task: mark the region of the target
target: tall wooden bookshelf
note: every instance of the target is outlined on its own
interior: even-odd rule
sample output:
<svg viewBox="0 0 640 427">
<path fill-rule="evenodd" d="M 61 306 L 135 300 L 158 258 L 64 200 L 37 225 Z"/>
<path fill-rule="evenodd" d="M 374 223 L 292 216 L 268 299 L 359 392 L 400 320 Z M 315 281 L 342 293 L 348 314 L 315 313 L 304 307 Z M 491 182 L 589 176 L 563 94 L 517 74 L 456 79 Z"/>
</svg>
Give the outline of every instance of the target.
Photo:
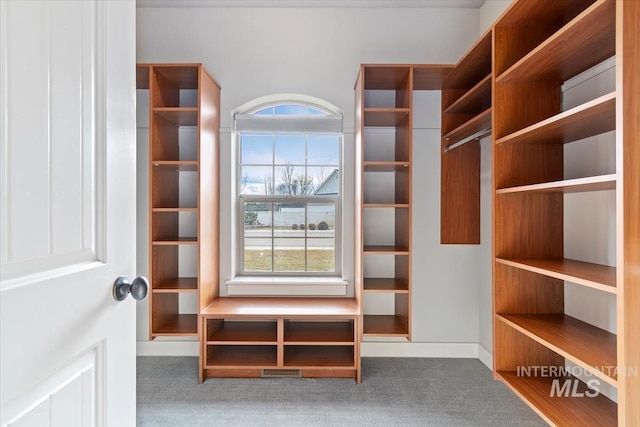
<svg viewBox="0 0 640 427">
<path fill-rule="evenodd" d="M 412 248 L 412 139 L 413 90 L 441 90 L 444 77 L 452 70 L 450 65 L 404 65 L 368 64 L 360 67 L 355 87 L 356 200 L 355 207 L 355 218 L 356 290 L 361 293 L 364 306 L 363 323 L 363 337 L 411 338 Z M 366 306 L 368 298 L 386 298 L 387 312 L 367 312 Z"/>
<path fill-rule="evenodd" d="M 640 59 L 640 1 L 591 0 L 561 1 L 551 0 L 516 0 L 494 25 L 493 94 L 492 125 L 494 138 L 493 157 L 494 345 L 494 370 L 496 378 L 500 378 L 551 425 L 640 425 L 640 376 L 625 374 L 627 368 L 640 368 L 640 182 L 640 84 L 638 78 Z M 564 198 L 567 193 L 613 191 L 616 198 L 616 266 L 611 266 L 565 258 L 564 239 Z M 616 170 L 613 174 L 564 179 L 564 145 L 614 130 L 615 134 Z M 617 403 L 602 395 L 587 398 L 550 396 L 553 378 L 517 374 L 520 367 L 541 366 L 565 367 L 567 362 L 583 369 L 599 381 L 617 388 Z M 617 302 L 617 329 L 611 333 L 565 314 L 564 281 L 615 295 Z M 616 66 L 616 82 L 614 91 L 564 111 L 562 103 L 562 83 L 614 56 Z M 619 374 L 603 367 L 619 367 Z M 588 390 L 582 382 L 581 391 Z"/>
<path fill-rule="evenodd" d="M 218 174 L 220 86 L 201 64 L 138 64 L 137 69 L 138 89 L 147 89 L 149 94 L 149 277 L 151 285 L 149 338 L 180 336 L 199 337 L 198 314 L 218 295 L 219 205 Z M 193 307 L 189 307 L 189 294 L 191 299 Z M 187 302 L 181 304 L 183 297 Z"/>
</svg>

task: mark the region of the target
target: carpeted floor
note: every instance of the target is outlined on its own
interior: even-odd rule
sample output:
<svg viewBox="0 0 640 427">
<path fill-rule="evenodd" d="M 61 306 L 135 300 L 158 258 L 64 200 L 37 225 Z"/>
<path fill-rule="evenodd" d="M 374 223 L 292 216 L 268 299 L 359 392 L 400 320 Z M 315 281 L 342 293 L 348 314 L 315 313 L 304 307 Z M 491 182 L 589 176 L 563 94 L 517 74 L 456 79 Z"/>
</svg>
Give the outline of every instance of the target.
<svg viewBox="0 0 640 427">
<path fill-rule="evenodd" d="M 354 380 L 336 379 L 208 379 L 202 384 L 197 383 L 197 357 L 138 357 L 137 391 L 138 407 L 137 418 L 138 426 L 184 426 L 188 427 L 211 426 L 276 426 L 280 427 L 341 426 L 357 427 L 390 426 L 545 426 L 544 422 L 501 383 L 493 380 L 490 371 L 477 359 L 363 358 L 362 382 L 359 386 Z"/>
</svg>

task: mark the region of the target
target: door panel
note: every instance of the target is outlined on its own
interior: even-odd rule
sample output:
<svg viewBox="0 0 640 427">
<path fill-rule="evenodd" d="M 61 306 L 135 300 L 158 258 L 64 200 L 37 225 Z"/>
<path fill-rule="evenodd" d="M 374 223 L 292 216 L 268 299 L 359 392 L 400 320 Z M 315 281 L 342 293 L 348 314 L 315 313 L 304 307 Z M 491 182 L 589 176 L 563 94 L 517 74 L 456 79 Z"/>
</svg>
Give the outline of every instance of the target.
<svg viewBox="0 0 640 427">
<path fill-rule="evenodd" d="M 135 8 L 134 0 L 36 1 L 0 0 L 0 151 L 1 155 L 0 306 L 0 425 L 48 425 L 95 425 L 118 426 L 135 425 L 135 301 L 130 298 L 118 304 L 111 295 L 114 280 L 122 274 L 135 276 Z"/>
</svg>

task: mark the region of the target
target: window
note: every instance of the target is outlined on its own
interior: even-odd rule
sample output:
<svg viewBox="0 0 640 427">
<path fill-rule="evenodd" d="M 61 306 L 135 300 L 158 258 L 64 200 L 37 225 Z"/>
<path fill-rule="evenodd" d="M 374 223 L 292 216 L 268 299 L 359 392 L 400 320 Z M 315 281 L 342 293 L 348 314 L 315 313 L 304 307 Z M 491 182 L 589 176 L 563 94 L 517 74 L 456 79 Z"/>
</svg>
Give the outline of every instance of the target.
<svg viewBox="0 0 640 427">
<path fill-rule="evenodd" d="M 306 105 L 294 103 L 276 103 L 260 106 L 245 114 L 234 116 L 238 142 L 237 189 L 237 208 L 239 228 L 239 274 L 244 275 L 339 275 L 341 271 L 340 197 L 341 175 L 342 116 L 318 105 Z"/>
</svg>

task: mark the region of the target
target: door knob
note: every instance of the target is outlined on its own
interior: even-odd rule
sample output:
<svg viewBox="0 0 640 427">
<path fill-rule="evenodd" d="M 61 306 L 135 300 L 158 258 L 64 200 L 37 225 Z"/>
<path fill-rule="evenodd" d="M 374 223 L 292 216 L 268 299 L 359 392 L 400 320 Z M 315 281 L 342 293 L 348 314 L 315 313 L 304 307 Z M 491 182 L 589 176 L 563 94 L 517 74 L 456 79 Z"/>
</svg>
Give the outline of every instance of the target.
<svg viewBox="0 0 640 427">
<path fill-rule="evenodd" d="M 141 300 L 146 297 L 149 287 L 148 279 L 143 276 L 136 277 L 131 283 L 127 276 L 119 276 L 113 284 L 113 296 L 116 301 L 124 301 L 130 293 L 135 300 Z"/>
</svg>

